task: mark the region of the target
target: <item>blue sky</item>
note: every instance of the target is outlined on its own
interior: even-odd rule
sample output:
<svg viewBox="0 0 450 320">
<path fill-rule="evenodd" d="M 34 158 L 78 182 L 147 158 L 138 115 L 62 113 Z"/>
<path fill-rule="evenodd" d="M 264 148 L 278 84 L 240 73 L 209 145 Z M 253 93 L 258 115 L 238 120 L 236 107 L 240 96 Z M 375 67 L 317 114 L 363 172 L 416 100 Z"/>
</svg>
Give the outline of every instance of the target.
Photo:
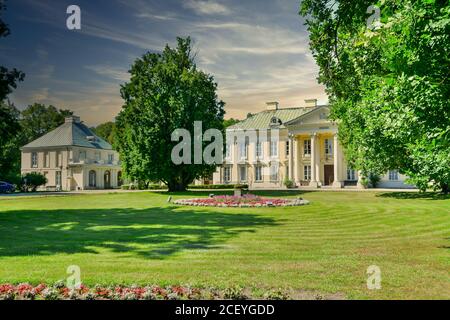
<svg viewBox="0 0 450 320">
<path fill-rule="evenodd" d="M 9 0 L 3 18 L 10 26 L 12 32 L 10 36 L 0 40 L 0 57 L 2 65 L 18 68 L 26 73 L 26 79 L 9 98 L 21 109 L 36 101 L 72 110 L 91 126 L 114 119 L 123 104 L 118 89 L 129 77 L 127 72 L 134 60 L 147 51 L 160 51 L 166 44 L 173 45 L 177 36 L 191 36 L 197 55 L 197 64 L 203 70 L 213 75 L 219 86 L 219 97 L 226 102 L 226 117 L 244 118 L 248 112 L 255 112 L 265 109 L 265 101 L 280 101 L 281 107 L 302 106 L 305 98 L 318 98 L 320 102 L 326 102 L 326 94 L 316 80 L 318 69 L 308 49 L 308 36 L 302 19 L 298 14 L 299 0 L 154 0 L 100 0 L 92 1 L 70 0 Z M 66 25 L 66 7 L 76 3 L 81 9 L 81 30 L 67 30 Z"/>
</svg>

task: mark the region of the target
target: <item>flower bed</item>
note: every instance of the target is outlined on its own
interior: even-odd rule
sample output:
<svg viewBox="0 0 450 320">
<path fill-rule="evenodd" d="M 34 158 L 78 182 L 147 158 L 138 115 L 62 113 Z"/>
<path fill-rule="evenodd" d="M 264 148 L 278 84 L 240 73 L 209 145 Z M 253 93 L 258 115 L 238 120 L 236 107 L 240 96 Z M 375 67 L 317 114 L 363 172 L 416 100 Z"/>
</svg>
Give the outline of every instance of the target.
<svg viewBox="0 0 450 320">
<path fill-rule="evenodd" d="M 50 287 L 45 284 L 40 284 L 35 286 L 25 283 L 17 285 L 5 284 L 0 284 L 0 300 L 105 300 L 195 300 L 204 299 L 211 300 L 226 299 L 239 300 L 255 298 L 250 296 L 243 288 L 237 287 L 220 290 L 213 288 L 194 288 L 182 286 L 171 286 L 167 287 L 153 286 L 139 287 L 141 286 L 103 286 L 97 285 L 91 288 L 81 284 L 80 289 L 70 289 L 65 286 L 63 281 L 59 281 Z M 288 299 L 288 294 L 280 290 L 272 290 L 264 294 L 261 298 L 269 300 L 283 300 Z"/>
<path fill-rule="evenodd" d="M 204 198 L 182 199 L 174 201 L 175 204 L 184 205 L 195 206 L 218 207 L 275 207 L 298 206 L 305 205 L 309 203 L 309 201 L 300 198 L 294 199 L 270 198 L 266 198 L 254 195 L 248 194 L 240 197 L 223 195 L 224 196 L 213 196 L 213 195 L 208 198 Z"/>
</svg>

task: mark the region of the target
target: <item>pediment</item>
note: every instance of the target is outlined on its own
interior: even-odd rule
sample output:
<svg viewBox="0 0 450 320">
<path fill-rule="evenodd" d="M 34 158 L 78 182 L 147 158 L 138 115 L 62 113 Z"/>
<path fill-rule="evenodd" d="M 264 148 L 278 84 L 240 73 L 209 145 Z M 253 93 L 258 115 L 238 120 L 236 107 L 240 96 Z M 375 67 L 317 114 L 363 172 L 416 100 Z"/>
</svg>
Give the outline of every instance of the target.
<svg viewBox="0 0 450 320">
<path fill-rule="evenodd" d="M 329 120 L 330 108 L 327 106 L 321 106 L 310 111 L 304 114 L 297 118 L 286 123 L 285 124 L 286 127 L 298 127 L 298 126 L 314 124 L 321 125 L 330 125 L 331 121 Z"/>
</svg>

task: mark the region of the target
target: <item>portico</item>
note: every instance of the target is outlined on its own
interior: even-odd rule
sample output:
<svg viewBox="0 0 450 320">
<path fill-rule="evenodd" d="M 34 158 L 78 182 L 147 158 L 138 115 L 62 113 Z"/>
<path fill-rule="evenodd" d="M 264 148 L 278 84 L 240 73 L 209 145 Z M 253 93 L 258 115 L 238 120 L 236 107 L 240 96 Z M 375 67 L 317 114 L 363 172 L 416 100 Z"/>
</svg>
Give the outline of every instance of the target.
<svg viewBox="0 0 450 320">
<path fill-rule="evenodd" d="M 298 118 L 288 122 L 285 125 L 289 133 L 289 143 L 291 151 L 289 158 L 289 180 L 294 181 L 297 186 L 306 186 L 315 188 L 324 186 L 328 186 L 336 188 L 342 188 L 344 184 L 346 167 L 344 158 L 338 138 L 337 129 L 337 125 L 328 120 L 329 109 L 325 107 L 317 107 Z"/>
<path fill-rule="evenodd" d="M 343 188 L 345 179 L 344 168 L 345 167 L 343 154 L 338 140 L 336 132 L 326 132 L 315 131 L 308 133 L 289 134 L 289 144 L 292 151 L 289 155 L 289 180 L 293 181 L 298 186 L 306 186 L 315 188 L 320 187 L 327 186 L 335 188 Z"/>
<path fill-rule="evenodd" d="M 341 188 L 345 187 L 366 188 L 367 180 L 363 180 L 361 173 L 354 170 L 348 164 L 344 156 L 343 150 L 339 141 L 337 124 L 329 119 L 330 108 L 326 105 L 318 106 L 316 100 L 307 100 L 304 107 L 279 109 L 276 102 L 267 103 L 267 109 L 250 117 L 245 120 L 227 128 L 227 139 L 224 163 L 213 176 L 213 184 L 248 184 L 250 189 L 278 189 L 291 187 L 306 188 Z M 397 171 L 393 171 L 381 178 L 381 185 L 387 187 L 405 187 L 404 181 L 405 177 L 399 175 Z M 273 136 L 279 137 L 273 141 Z"/>
</svg>

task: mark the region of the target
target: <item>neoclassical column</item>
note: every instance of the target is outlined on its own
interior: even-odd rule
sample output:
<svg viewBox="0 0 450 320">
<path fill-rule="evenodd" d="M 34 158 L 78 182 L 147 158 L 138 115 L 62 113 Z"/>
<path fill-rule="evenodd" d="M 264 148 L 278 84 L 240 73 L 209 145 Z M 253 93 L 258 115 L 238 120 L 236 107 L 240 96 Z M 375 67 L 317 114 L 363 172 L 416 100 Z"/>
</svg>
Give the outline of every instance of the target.
<svg viewBox="0 0 450 320">
<path fill-rule="evenodd" d="M 341 162 L 339 142 L 337 132 L 334 136 L 333 154 L 334 156 L 334 176 L 333 187 L 336 188 L 341 188 L 343 187 L 343 183 L 340 176 L 341 172 Z"/>
<path fill-rule="evenodd" d="M 311 136 L 311 176 L 310 187 L 318 188 L 318 173 L 316 167 L 319 160 L 319 158 L 317 154 L 318 149 L 318 145 L 317 144 L 318 140 L 317 133 L 313 133 Z"/>
<path fill-rule="evenodd" d="M 298 141 L 296 137 L 294 137 L 294 146 L 293 150 L 294 154 L 294 181 L 297 185 L 298 184 L 300 183 L 299 168 L 300 163 L 299 159 L 299 152 Z"/>
<path fill-rule="evenodd" d="M 235 184 L 239 183 L 238 163 L 239 159 L 239 147 L 236 136 L 233 138 L 232 149 L 232 154 L 231 156 L 233 160 L 232 162 L 231 175 L 231 183 L 235 183 Z"/>
<path fill-rule="evenodd" d="M 294 181 L 294 145 L 293 140 L 294 142 L 294 137 L 291 133 L 291 135 L 289 135 L 289 180 Z"/>
</svg>

